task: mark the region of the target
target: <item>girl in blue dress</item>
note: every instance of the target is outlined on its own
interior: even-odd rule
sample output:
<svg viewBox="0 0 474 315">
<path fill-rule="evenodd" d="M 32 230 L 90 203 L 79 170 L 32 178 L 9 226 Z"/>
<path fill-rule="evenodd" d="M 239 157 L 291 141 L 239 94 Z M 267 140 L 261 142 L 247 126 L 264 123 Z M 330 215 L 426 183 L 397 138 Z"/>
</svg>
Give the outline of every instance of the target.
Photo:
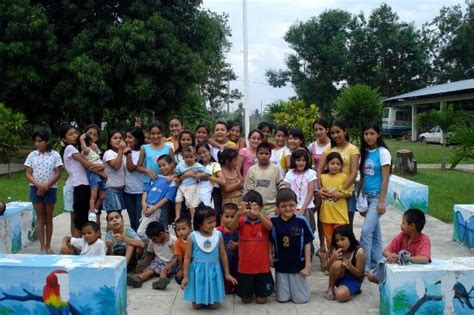
<svg viewBox="0 0 474 315">
<path fill-rule="evenodd" d="M 215 230 L 217 214 L 215 210 L 210 207 L 200 205 L 194 216 L 194 230 L 189 237 L 191 241 L 187 243 L 184 262 L 184 275 L 181 286 L 184 291 L 184 300 L 192 302 L 194 310 L 206 307 L 213 309 L 217 309 L 220 303 L 225 300 L 224 280 L 220 263 L 221 261 L 223 267 L 226 280 L 232 282 L 235 286 L 238 282 L 230 275 L 227 256 L 221 232 Z"/>
</svg>

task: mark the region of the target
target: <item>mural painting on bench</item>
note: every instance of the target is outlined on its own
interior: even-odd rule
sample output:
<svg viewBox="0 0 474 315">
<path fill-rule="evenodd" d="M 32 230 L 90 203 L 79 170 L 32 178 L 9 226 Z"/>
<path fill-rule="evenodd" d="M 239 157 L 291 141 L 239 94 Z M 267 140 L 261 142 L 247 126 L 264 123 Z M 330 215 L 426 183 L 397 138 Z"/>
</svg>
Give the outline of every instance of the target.
<svg viewBox="0 0 474 315">
<path fill-rule="evenodd" d="M 11 202 L 6 205 L 6 211 L 0 218 L 0 253 L 16 253 L 36 239 L 36 219 L 32 204 L 29 202 Z"/>
<path fill-rule="evenodd" d="M 474 248 L 474 204 L 468 204 L 464 205 L 454 205 L 453 231 L 453 240 L 457 241 L 461 243 L 465 246 L 471 249 Z"/>
<path fill-rule="evenodd" d="M 401 266 L 397 264 L 387 264 L 387 280 L 380 286 L 380 314 L 424 314 L 428 315 L 439 314 L 474 314 L 474 257 L 460 257 L 447 260 L 435 260 L 431 263 L 426 265 L 416 264 Z"/>
<path fill-rule="evenodd" d="M 390 175 L 387 196 L 388 203 L 393 207 L 403 212 L 411 208 L 417 208 L 421 210 L 425 213 L 429 212 L 428 211 L 428 197 L 429 189 L 427 185 L 422 184 L 394 175 Z"/>
<path fill-rule="evenodd" d="M 122 315 L 127 313 L 126 306 L 127 302 L 126 269 L 125 258 L 116 256 L 70 256 L 48 255 L 8 255 L 0 254 L 0 314 L 112 314 Z"/>
</svg>

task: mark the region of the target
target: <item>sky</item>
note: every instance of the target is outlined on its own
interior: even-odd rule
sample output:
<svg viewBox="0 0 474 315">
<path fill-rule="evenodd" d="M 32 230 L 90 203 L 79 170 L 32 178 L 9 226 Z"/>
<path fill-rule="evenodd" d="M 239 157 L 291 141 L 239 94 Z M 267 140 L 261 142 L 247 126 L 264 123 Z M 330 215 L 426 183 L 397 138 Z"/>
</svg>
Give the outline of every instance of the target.
<svg viewBox="0 0 474 315">
<path fill-rule="evenodd" d="M 268 85 L 265 74 L 268 69 L 285 69 L 285 57 L 292 52 L 283 38 L 290 26 L 296 22 L 303 22 L 329 9 L 341 9 L 357 15 L 362 12 L 367 16 L 384 2 L 388 4 L 399 16 L 401 21 L 412 23 L 419 27 L 439 14 L 439 10 L 444 6 L 451 6 L 459 3 L 463 5 L 464 1 L 440 0 L 392 0 L 378 1 L 368 0 L 362 1 L 344 0 L 247 0 L 249 72 L 250 89 L 249 94 L 249 102 L 251 110 L 265 108 L 265 105 L 280 99 L 286 99 L 296 94 L 291 85 L 281 88 L 275 88 Z M 227 13 L 232 34 L 230 39 L 232 47 L 227 55 L 227 60 L 232 66 L 238 78 L 230 84 L 231 89 L 237 88 L 243 93 L 244 88 L 243 79 L 243 25 L 242 0 L 203 0 L 203 7 L 220 14 Z M 237 102 L 231 105 L 231 110 L 237 108 Z"/>
</svg>

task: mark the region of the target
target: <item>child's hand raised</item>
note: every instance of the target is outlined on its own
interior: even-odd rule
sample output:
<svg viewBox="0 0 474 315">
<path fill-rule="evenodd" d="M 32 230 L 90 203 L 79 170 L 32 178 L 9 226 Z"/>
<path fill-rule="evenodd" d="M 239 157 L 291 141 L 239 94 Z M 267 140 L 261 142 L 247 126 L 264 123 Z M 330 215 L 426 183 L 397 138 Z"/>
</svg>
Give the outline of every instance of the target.
<svg viewBox="0 0 474 315">
<path fill-rule="evenodd" d="M 333 252 L 331 256 L 331 259 L 335 260 L 339 260 L 342 259 L 342 254 L 343 256 L 342 250 L 343 249 L 339 248 L 334 251 Z"/>
</svg>

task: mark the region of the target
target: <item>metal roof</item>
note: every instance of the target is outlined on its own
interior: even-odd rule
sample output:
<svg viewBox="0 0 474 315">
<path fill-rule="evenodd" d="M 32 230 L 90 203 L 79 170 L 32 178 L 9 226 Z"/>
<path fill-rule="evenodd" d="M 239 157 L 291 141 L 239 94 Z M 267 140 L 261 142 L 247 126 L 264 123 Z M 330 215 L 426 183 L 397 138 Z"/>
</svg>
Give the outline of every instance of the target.
<svg viewBox="0 0 474 315">
<path fill-rule="evenodd" d="M 421 98 L 443 94 L 450 94 L 467 90 L 474 90 L 474 78 L 465 80 L 453 82 L 437 85 L 430 86 L 417 90 L 407 93 L 385 99 L 384 102 L 397 101 L 397 100 L 416 99 Z"/>
</svg>

